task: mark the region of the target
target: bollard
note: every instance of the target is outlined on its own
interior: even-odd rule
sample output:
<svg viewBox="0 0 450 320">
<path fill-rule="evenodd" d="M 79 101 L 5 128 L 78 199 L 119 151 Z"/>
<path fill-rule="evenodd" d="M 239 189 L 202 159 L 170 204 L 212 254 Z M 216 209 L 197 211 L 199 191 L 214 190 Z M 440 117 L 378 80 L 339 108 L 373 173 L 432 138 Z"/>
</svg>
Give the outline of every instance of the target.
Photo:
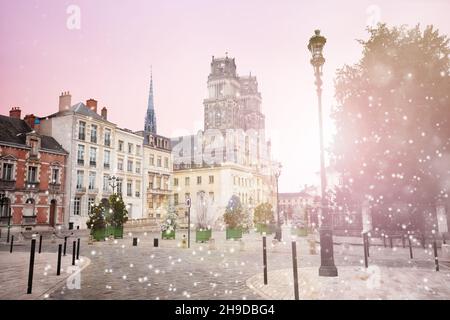
<svg viewBox="0 0 450 320">
<path fill-rule="evenodd" d="M 367 253 L 367 257 L 370 257 L 370 252 L 369 248 L 370 246 L 368 233 L 365 233 L 365 242 Z"/>
<path fill-rule="evenodd" d="M 64 245 L 63 256 L 66 256 L 66 252 L 67 242 L 67 236 L 65 236 L 64 239 Z"/>
<path fill-rule="evenodd" d="M 292 253 L 293 267 L 294 287 L 294 296 L 295 300 L 299 300 L 298 278 L 297 259 L 296 241 L 292 241 Z"/>
<path fill-rule="evenodd" d="M 76 260 L 79 260 L 80 246 L 80 238 L 78 238 L 77 241 L 77 251 Z"/>
<path fill-rule="evenodd" d="M 383 243 L 385 249 L 386 247 L 386 236 L 384 233 L 383 238 Z"/>
<path fill-rule="evenodd" d="M 263 236 L 263 260 L 264 280 L 264 284 L 266 285 L 268 284 L 267 273 L 267 260 L 266 243 L 266 236 Z"/>
<path fill-rule="evenodd" d="M 133 244 L 133 246 L 137 246 L 138 240 L 137 242 L 138 238 L 133 238 L 132 246 Z"/>
<path fill-rule="evenodd" d="M 42 235 L 40 235 L 39 240 L 39 246 L 38 253 L 40 254 L 41 253 L 42 241 Z"/>
<path fill-rule="evenodd" d="M 61 258 L 62 248 L 62 244 L 59 244 L 58 246 L 58 250 L 57 267 L 57 276 L 61 275 L 60 274 L 61 264 Z"/>
<path fill-rule="evenodd" d="M 367 247 L 366 236 L 368 235 L 364 234 L 363 237 L 364 256 L 365 268 L 368 268 L 368 256 Z"/>
<path fill-rule="evenodd" d="M 442 238 L 443 244 L 446 244 L 446 241 L 445 234 L 442 234 Z"/>
<path fill-rule="evenodd" d="M 75 265 L 76 249 L 76 241 L 73 241 L 73 250 L 72 259 L 72 263 L 73 267 Z"/>
<path fill-rule="evenodd" d="M 393 237 L 392 236 L 389 238 L 390 242 L 390 247 L 392 250 L 393 246 Z"/>
<path fill-rule="evenodd" d="M 413 259 L 413 254 L 411 240 L 411 236 L 408 236 L 409 247 L 410 255 L 410 259 Z"/>
<path fill-rule="evenodd" d="M 439 263 L 438 259 L 437 246 L 436 240 L 435 239 L 433 244 L 434 250 L 434 255 L 435 259 L 436 271 L 439 271 Z"/>
<path fill-rule="evenodd" d="M 422 234 L 422 244 L 424 250 L 426 247 L 426 238 L 424 234 Z"/>
<path fill-rule="evenodd" d="M 14 252 L 13 251 L 14 236 L 13 234 L 11 237 L 10 249 L 10 253 Z"/>
<path fill-rule="evenodd" d="M 159 239 L 158 238 L 154 238 L 154 247 L 158 247 L 159 243 Z"/>
<path fill-rule="evenodd" d="M 34 269 L 35 250 L 36 243 L 36 239 L 32 239 L 31 244 L 30 257 L 29 270 L 28 283 L 27 294 L 31 294 L 32 292 L 33 273 Z"/>
</svg>

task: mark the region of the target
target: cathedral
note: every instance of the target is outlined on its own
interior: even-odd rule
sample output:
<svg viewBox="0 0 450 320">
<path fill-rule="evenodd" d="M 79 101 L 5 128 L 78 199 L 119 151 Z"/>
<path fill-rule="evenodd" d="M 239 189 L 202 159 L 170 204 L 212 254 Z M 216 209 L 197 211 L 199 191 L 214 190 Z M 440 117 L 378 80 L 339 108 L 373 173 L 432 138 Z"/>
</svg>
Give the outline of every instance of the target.
<svg viewBox="0 0 450 320">
<path fill-rule="evenodd" d="M 223 227 L 221 219 L 228 203 L 234 194 L 239 197 L 245 209 L 252 215 L 254 207 L 267 201 L 276 207 L 276 192 L 274 171 L 277 167 L 271 156 L 270 141 L 265 140 L 265 118 L 261 108 L 262 99 L 258 87 L 257 77 L 251 75 L 245 76 L 238 76 L 235 59 L 227 56 L 222 58 L 212 58 L 211 69 L 207 82 L 208 95 L 204 100 L 204 129 L 194 135 L 172 138 L 172 152 L 174 159 L 174 199 L 182 208 L 186 198 L 190 198 L 192 206 L 191 213 L 194 223 L 198 204 L 206 199 L 210 226 Z"/>
</svg>

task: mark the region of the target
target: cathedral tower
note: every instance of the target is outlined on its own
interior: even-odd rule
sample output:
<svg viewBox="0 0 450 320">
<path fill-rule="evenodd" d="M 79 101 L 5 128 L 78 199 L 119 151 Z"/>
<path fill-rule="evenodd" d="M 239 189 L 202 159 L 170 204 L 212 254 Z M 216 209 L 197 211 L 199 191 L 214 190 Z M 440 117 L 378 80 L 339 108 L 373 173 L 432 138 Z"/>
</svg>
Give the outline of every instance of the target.
<svg viewBox="0 0 450 320">
<path fill-rule="evenodd" d="M 144 130 L 144 136 L 147 140 L 148 134 L 156 134 L 157 132 L 156 118 L 154 106 L 153 87 L 153 83 L 152 74 L 151 72 L 150 87 L 148 105 L 145 121 Z M 148 141 L 143 142 L 148 143 Z"/>
</svg>

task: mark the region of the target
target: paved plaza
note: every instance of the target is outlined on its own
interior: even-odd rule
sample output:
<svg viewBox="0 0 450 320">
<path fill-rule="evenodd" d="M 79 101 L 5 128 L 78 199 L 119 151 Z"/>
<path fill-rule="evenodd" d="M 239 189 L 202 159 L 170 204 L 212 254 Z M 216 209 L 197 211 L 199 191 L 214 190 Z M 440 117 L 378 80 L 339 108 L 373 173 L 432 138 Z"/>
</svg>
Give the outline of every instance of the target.
<svg viewBox="0 0 450 320">
<path fill-rule="evenodd" d="M 196 243 L 192 240 L 190 249 L 183 248 L 182 241 L 183 231 L 177 232 L 177 240 L 159 240 L 159 247 L 153 247 L 153 238 L 160 238 L 160 234 L 136 230 L 125 234 L 124 239 L 111 240 L 89 244 L 86 233 L 75 234 L 68 242 L 81 237 L 82 270 L 78 279 L 67 281 L 68 274 L 56 279 L 55 271 L 57 244 L 62 242 L 61 238 L 54 243 L 49 239 L 44 239 L 42 255 L 37 254 L 33 295 L 25 295 L 28 274 L 29 244 L 27 240 L 15 246 L 13 254 L 9 254 L 9 247 L 3 243 L 0 247 L 2 290 L 2 299 L 132 299 L 136 300 L 147 299 L 293 299 L 293 287 L 291 245 L 289 237 L 283 243 L 273 243 L 273 236 L 268 236 L 268 285 L 263 284 L 262 237 L 255 233 L 245 234 L 242 242 L 225 240 L 225 231 L 213 231 L 214 243 Z M 317 275 L 320 259 L 318 244 L 316 254 L 311 254 L 310 245 L 305 238 L 298 238 L 297 243 L 300 299 L 450 299 L 450 268 L 444 263 L 440 262 L 440 271 L 436 273 L 432 251 L 418 246 L 414 247 L 414 260 L 409 260 L 409 249 L 398 246 L 392 248 L 375 245 L 371 246 L 368 270 L 364 269 L 363 248 L 358 243 L 358 238 L 350 239 L 345 243 L 335 245 L 335 261 L 339 271 L 339 278 L 324 278 Z M 67 268 L 72 258 L 66 255 L 63 260 L 63 269 Z M 140 239 L 136 247 L 131 244 L 134 237 Z"/>
</svg>

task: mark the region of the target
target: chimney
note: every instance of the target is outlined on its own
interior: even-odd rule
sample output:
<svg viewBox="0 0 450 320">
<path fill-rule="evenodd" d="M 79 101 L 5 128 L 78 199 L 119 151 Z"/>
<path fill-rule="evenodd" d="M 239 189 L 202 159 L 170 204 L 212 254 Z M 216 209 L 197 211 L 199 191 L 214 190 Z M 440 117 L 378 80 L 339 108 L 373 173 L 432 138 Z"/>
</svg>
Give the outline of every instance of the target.
<svg viewBox="0 0 450 320">
<path fill-rule="evenodd" d="M 24 117 L 24 121 L 27 123 L 30 128 L 34 129 L 36 116 L 33 114 L 29 114 Z"/>
<path fill-rule="evenodd" d="M 62 92 L 59 98 L 59 112 L 67 110 L 71 107 L 71 97 L 70 92 Z"/>
<path fill-rule="evenodd" d="M 20 107 L 12 107 L 12 109 L 10 111 L 10 117 L 13 118 L 21 119 L 21 111 Z"/>
<path fill-rule="evenodd" d="M 105 107 L 103 107 L 101 111 L 101 117 L 105 120 L 107 120 L 107 108 Z"/>
<path fill-rule="evenodd" d="M 93 99 L 90 99 L 86 101 L 86 104 L 87 108 L 95 112 L 96 114 L 97 112 L 97 101 Z"/>
</svg>

